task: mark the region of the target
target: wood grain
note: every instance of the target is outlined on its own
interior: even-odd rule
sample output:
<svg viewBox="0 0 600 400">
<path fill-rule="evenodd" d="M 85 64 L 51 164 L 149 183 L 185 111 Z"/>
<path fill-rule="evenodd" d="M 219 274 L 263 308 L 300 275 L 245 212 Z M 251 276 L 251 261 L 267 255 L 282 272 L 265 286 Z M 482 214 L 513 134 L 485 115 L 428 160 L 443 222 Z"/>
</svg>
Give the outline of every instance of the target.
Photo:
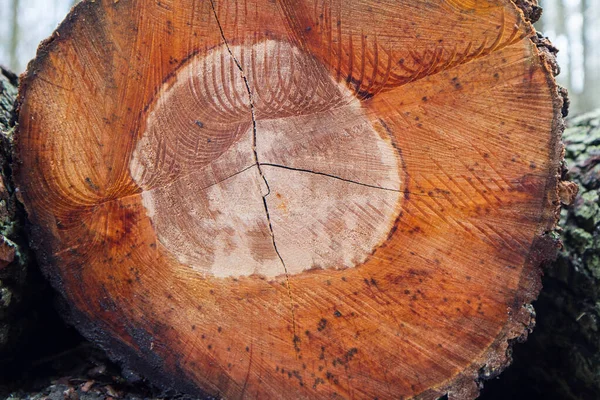
<svg viewBox="0 0 600 400">
<path fill-rule="evenodd" d="M 72 317 L 83 333 L 108 349 L 114 357 L 162 385 L 225 398 L 436 398 L 446 393 L 452 398 L 475 398 L 481 380 L 497 373 L 508 363 L 508 344 L 532 326 L 530 303 L 539 291 L 540 262 L 553 255 L 556 245 L 550 234 L 557 220 L 563 100 L 553 79 L 554 62 L 521 9 L 508 0 L 347 1 L 331 0 L 211 0 L 101 0 L 81 2 L 40 50 L 25 74 L 20 92 L 16 180 L 45 271 L 72 306 Z"/>
</svg>

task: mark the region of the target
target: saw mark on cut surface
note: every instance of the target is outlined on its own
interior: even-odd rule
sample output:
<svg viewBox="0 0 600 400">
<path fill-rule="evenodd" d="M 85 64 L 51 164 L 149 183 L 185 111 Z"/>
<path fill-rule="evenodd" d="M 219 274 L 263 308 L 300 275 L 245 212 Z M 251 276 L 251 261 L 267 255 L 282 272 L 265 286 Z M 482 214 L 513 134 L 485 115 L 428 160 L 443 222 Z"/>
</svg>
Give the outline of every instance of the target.
<svg viewBox="0 0 600 400">
<path fill-rule="evenodd" d="M 244 82 L 248 95 L 252 120 L 253 132 L 252 147 L 255 163 L 258 169 L 259 174 L 263 180 L 267 189 L 267 193 L 262 195 L 263 204 L 274 249 L 284 269 L 286 281 L 287 290 L 290 302 L 292 322 L 293 344 L 297 353 L 299 351 L 298 344 L 298 337 L 296 333 L 295 308 L 291 290 L 290 278 L 287 267 L 277 247 L 269 210 L 266 197 L 271 193 L 271 189 L 260 165 L 256 146 L 257 140 L 257 134 L 256 119 L 252 92 L 246 75 L 244 69 L 231 50 L 227 41 L 214 4 L 214 0 L 210 0 L 213 13 L 223 41 L 228 52 L 239 70 Z"/>
</svg>

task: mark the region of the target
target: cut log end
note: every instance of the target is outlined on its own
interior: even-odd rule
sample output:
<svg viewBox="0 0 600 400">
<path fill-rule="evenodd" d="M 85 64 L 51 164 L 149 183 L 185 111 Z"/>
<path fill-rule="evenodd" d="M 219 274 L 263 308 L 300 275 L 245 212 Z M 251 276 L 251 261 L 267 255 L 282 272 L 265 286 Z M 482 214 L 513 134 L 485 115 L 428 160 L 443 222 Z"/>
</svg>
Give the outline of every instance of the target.
<svg viewBox="0 0 600 400">
<path fill-rule="evenodd" d="M 209 1 L 114 2 L 106 0 L 79 4 L 30 65 L 20 90 L 16 181 L 45 270 L 72 308 L 73 318 L 83 333 L 105 347 L 116 358 L 158 383 L 227 398 L 434 398 L 446 393 L 455 398 L 475 398 L 482 380 L 496 375 L 509 362 L 508 343 L 524 336 L 533 325 L 531 302 L 539 291 L 540 264 L 555 255 L 557 244 L 552 235 L 560 203 L 573 190 L 561 183 L 563 99 L 554 81 L 553 47 L 537 37 L 529 21 L 534 19 L 535 2 L 461 0 L 373 2 Z"/>
</svg>

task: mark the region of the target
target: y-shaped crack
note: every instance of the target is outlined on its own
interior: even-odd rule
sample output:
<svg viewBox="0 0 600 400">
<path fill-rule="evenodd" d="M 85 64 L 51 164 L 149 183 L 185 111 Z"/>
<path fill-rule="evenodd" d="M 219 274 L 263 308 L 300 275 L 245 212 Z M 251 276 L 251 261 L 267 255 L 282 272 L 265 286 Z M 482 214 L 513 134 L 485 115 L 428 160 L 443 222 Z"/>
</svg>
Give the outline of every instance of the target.
<svg viewBox="0 0 600 400">
<path fill-rule="evenodd" d="M 265 176 L 258 157 L 257 146 L 257 125 L 255 115 L 253 96 L 247 77 L 241 64 L 230 49 L 229 44 L 226 38 L 215 7 L 214 0 L 210 0 L 213 13 L 220 31 L 221 36 L 228 52 L 239 70 L 245 85 L 247 91 L 252 119 L 253 135 L 252 146 L 254 161 L 259 173 L 267 188 L 267 193 L 262 196 L 263 203 L 265 211 L 273 247 L 284 269 L 286 279 L 286 283 L 291 309 L 293 337 L 294 348 L 299 351 L 298 343 L 299 339 L 296 333 L 296 328 L 294 302 L 292 296 L 290 280 L 289 274 L 285 262 L 278 249 L 271 220 L 267 199 L 271 192 L 269 184 Z"/>
</svg>

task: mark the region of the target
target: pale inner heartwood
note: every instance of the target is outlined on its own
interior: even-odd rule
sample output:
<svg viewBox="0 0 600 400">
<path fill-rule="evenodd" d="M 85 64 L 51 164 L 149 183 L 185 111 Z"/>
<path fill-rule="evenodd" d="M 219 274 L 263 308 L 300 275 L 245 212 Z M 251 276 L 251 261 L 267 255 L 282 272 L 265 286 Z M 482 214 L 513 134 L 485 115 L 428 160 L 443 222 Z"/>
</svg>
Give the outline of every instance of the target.
<svg viewBox="0 0 600 400">
<path fill-rule="evenodd" d="M 143 202 L 162 246 L 179 261 L 204 274 L 219 277 L 237 277 L 255 274 L 270 277 L 317 268 L 347 268 L 359 265 L 387 238 L 399 214 L 402 196 L 401 159 L 384 126 L 375 118 L 370 118 L 362 104 L 344 83 L 337 83 L 329 71 L 313 57 L 282 41 L 267 40 L 253 45 L 221 46 L 191 58 L 165 83 L 149 108 L 144 133 L 135 150 L 130 165 L 131 174 L 143 191 Z"/>
</svg>

